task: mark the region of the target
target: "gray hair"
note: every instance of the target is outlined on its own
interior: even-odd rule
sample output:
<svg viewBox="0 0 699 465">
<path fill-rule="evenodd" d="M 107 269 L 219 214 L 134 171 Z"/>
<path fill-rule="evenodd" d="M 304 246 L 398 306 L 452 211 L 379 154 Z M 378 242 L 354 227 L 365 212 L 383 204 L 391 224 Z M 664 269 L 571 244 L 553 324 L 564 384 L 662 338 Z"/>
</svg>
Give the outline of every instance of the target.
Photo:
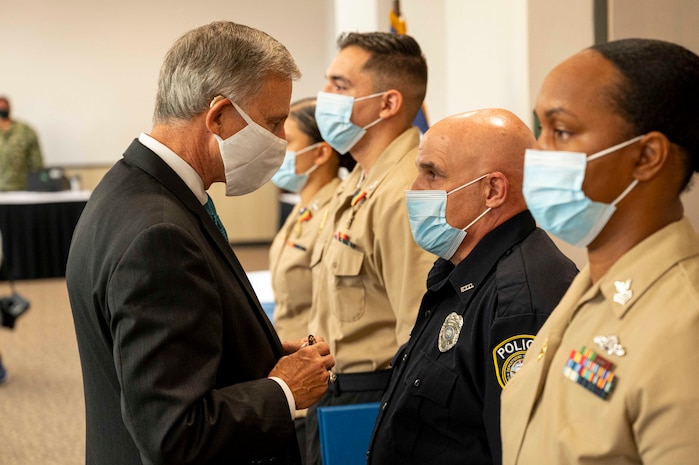
<svg viewBox="0 0 699 465">
<path fill-rule="evenodd" d="M 194 29 L 186 33 L 176 41 L 166 55 L 160 71 L 153 120 L 154 124 L 171 122 L 175 120 L 188 120 L 207 109 L 212 99 L 218 95 L 233 98 L 237 104 L 244 106 L 258 94 L 264 81 L 272 75 L 293 80 L 300 78 L 300 72 L 290 52 L 278 41 L 262 31 L 243 25 L 225 21 L 218 21 Z"/>
</svg>

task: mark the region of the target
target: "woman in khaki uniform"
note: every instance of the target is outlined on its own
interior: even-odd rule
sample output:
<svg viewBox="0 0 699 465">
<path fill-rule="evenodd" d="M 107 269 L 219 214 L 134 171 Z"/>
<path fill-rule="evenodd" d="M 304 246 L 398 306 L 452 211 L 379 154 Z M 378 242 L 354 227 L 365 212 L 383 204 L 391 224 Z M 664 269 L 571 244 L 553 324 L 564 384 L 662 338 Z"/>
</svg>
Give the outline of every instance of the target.
<svg viewBox="0 0 699 465">
<path fill-rule="evenodd" d="M 270 249 L 270 268 L 275 299 L 274 324 L 281 340 L 298 340 L 308 336 L 308 318 L 312 297 L 312 281 L 309 263 L 315 241 L 327 213 L 328 204 L 341 180 L 338 175 L 340 155 L 323 141 L 315 121 L 315 98 L 307 98 L 294 103 L 285 124 L 285 129 L 288 145 L 286 157 L 279 171 L 272 179 L 277 186 L 287 191 L 299 194 L 299 201 L 287 217 L 285 223 L 275 237 Z"/>
<path fill-rule="evenodd" d="M 545 78 L 534 108 L 542 124 L 538 149 L 526 152 L 523 190 L 529 209 L 543 228 L 574 245 L 587 247 L 589 264 L 581 271 L 528 350 L 523 366 L 506 386 L 501 397 L 503 464 L 699 464 L 699 391 L 697 387 L 699 316 L 699 238 L 684 214 L 680 195 L 699 166 L 699 56 L 677 45 L 657 40 L 627 39 L 593 46 L 564 61 Z"/>
</svg>

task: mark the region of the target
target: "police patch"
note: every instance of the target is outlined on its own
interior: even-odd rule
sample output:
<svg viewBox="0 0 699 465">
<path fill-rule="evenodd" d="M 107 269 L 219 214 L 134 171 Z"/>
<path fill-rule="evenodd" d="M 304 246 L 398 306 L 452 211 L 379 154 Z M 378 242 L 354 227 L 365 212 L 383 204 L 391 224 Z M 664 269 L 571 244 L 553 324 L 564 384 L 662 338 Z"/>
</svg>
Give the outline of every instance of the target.
<svg viewBox="0 0 699 465">
<path fill-rule="evenodd" d="M 493 359 L 497 380 L 503 389 L 507 383 L 522 366 L 526 351 L 530 346 L 534 339 L 534 335 L 516 335 L 505 340 L 498 344 L 493 350 Z"/>
</svg>

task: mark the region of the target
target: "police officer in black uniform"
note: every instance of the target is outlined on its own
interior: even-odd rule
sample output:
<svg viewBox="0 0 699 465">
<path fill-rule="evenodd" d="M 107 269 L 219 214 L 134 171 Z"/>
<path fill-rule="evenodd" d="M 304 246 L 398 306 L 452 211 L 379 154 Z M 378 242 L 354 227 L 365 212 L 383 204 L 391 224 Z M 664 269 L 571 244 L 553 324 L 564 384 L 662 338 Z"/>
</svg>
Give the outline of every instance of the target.
<svg viewBox="0 0 699 465">
<path fill-rule="evenodd" d="M 394 360 L 390 384 L 383 398 L 368 453 L 368 464 L 497 464 L 501 462 L 499 393 L 521 364 L 526 350 L 537 332 L 560 299 L 577 272 L 575 265 L 558 250 L 546 233 L 536 226 L 521 194 L 524 152 L 536 143 L 533 134 L 519 118 L 506 110 L 489 109 L 456 115 L 440 121 L 427 132 L 421 144 L 417 159 L 419 174 L 410 191 L 406 193 L 411 229 L 416 242 L 439 257 L 427 278 L 428 290 L 424 297 L 409 342 L 399 350 Z"/>
</svg>

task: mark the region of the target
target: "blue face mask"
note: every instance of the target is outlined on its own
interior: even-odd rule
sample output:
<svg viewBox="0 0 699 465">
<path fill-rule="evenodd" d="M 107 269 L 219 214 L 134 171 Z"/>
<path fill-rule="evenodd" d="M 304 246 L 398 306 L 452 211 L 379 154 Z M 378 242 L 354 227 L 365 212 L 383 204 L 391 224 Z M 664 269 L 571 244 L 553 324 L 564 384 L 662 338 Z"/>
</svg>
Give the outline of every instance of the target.
<svg viewBox="0 0 699 465">
<path fill-rule="evenodd" d="M 386 93 L 382 92 L 359 98 L 355 98 L 351 96 L 324 92 L 319 92 L 317 96 L 315 114 L 317 124 L 323 139 L 341 154 L 347 154 L 364 135 L 367 129 L 383 120 L 380 117 L 366 126 L 361 127 L 351 122 L 354 102 L 377 97 Z"/>
<path fill-rule="evenodd" d="M 523 195 L 530 211 L 541 228 L 574 246 L 585 247 L 595 239 L 607 223 L 615 211 L 617 205 L 637 184 L 639 180 L 635 180 L 610 204 L 592 201 L 582 190 L 587 162 L 609 154 L 640 140 L 644 136 L 639 136 L 587 157 L 585 153 L 557 151 L 526 150 L 524 164 Z"/>
<path fill-rule="evenodd" d="M 454 228 L 446 221 L 446 208 L 448 195 L 458 191 L 485 178 L 486 174 L 448 192 L 441 190 L 409 190 L 405 192 L 409 219 L 412 234 L 417 244 L 425 250 L 446 260 L 450 260 L 467 235 L 466 230 L 478 221 L 492 209 L 489 207 L 463 229 Z"/>
<path fill-rule="evenodd" d="M 301 154 L 305 153 L 317 147 L 321 142 L 317 142 L 298 151 L 293 151 L 287 150 L 284 159 L 280 168 L 271 180 L 275 185 L 290 192 L 297 193 L 301 191 L 307 182 L 310 174 L 319 166 L 315 164 L 308 170 L 304 173 L 296 174 L 296 157 Z"/>
</svg>

